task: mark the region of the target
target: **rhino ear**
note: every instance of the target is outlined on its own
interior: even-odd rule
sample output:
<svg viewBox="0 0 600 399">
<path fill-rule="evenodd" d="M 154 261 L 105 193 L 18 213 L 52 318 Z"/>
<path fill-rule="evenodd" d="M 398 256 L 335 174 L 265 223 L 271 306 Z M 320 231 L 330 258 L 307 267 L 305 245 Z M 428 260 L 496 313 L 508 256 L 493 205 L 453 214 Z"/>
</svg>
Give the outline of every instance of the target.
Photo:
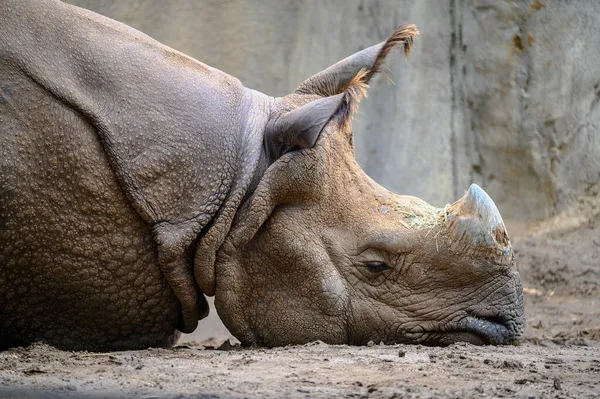
<svg viewBox="0 0 600 399">
<path fill-rule="evenodd" d="M 318 99 L 291 111 L 281 116 L 268 124 L 265 133 L 265 147 L 271 163 L 288 152 L 313 147 L 317 141 L 324 127 L 336 113 L 342 104 L 344 99 L 344 94 L 337 95 Z"/>
<path fill-rule="evenodd" d="M 405 56 L 408 56 L 413 44 L 415 36 L 419 34 L 417 27 L 412 24 L 399 26 L 393 34 L 385 41 L 354 54 L 340 61 L 326 69 L 314 75 L 306 80 L 296 89 L 296 93 L 303 94 L 315 94 L 323 96 L 331 96 L 340 93 L 345 90 L 349 83 L 357 74 L 361 70 L 368 71 L 364 76 L 364 83 L 367 83 L 374 74 L 378 72 L 385 58 L 390 51 L 399 44 L 403 43 Z"/>
</svg>

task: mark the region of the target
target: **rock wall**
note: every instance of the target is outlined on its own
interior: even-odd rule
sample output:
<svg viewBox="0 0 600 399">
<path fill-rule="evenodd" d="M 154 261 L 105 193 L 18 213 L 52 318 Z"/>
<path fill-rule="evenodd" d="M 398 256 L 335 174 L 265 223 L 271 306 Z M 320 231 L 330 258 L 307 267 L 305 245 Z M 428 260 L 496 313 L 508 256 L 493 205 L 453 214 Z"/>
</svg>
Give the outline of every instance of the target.
<svg viewBox="0 0 600 399">
<path fill-rule="evenodd" d="M 373 84 L 354 123 L 358 161 L 373 178 L 394 192 L 417 195 L 438 206 L 456 200 L 473 181 L 484 187 L 494 199 L 511 228 L 568 211 L 585 203 L 588 211 L 600 212 L 600 1 L 514 0 L 174 0 L 69 0 L 132 26 L 160 41 L 241 79 L 245 85 L 275 96 L 291 92 L 303 79 L 356 51 L 383 40 L 401 23 L 417 23 L 422 33 L 407 63 L 399 51 L 386 62 L 395 87 L 380 76 Z"/>
<path fill-rule="evenodd" d="M 456 55 L 454 64 L 456 117 L 454 128 L 462 142 L 458 147 L 466 150 L 455 158 L 461 166 L 460 179 L 469 176 L 487 186 L 490 193 L 511 218 L 538 219 L 549 217 L 588 197 L 594 197 L 597 212 L 600 176 L 600 44 L 600 1 L 524 1 L 489 1 L 459 3 L 452 16 L 457 35 L 453 47 Z"/>
</svg>

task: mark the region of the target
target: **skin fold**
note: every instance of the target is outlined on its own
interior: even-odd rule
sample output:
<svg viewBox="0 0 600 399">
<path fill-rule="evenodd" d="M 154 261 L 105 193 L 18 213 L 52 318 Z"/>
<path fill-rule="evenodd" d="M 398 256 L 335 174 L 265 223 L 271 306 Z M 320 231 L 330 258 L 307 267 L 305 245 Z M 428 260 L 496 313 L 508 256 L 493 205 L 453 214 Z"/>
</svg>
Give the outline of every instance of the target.
<svg viewBox="0 0 600 399">
<path fill-rule="evenodd" d="M 331 343 L 365 344 L 370 341 L 446 344 L 458 341 L 503 344 L 517 340 L 525 329 L 521 282 L 502 218 L 491 199 L 474 184 L 459 201 L 440 210 L 417 198 L 393 194 L 370 179 L 355 161 L 350 118 L 389 51 L 402 45 L 407 56 L 418 32 L 412 24 L 399 27 L 386 41 L 354 54 L 306 80 L 290 95 L 277 99 L 244 87 L 237 79 L 175 51 L 122 24 L 83 9 L 50 0 L 19 0 L 0 3 L 0 344 L 1 348 L 41 341 L 66 349 L 119 350 L 173 345 L 180 332 L 192 332 L 208 311 L 204 295 L 215 296 L 217 311 L 230 331 L 245 345 L 275 346 L 321 340 Z"/>
</svg>

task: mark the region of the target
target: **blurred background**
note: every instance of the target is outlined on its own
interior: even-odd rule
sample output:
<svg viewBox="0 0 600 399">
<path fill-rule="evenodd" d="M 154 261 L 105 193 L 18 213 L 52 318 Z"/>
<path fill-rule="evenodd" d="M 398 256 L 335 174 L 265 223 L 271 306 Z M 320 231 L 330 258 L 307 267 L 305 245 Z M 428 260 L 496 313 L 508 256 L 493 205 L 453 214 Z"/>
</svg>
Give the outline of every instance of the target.
<svg viewBox="0 0 600 399">
<path fill-rule="evenodd" d="M 374 80 L 354 122 L 357 160 L 371 177 L 395 193 L 416 195 L 437 206 L 456 201 L 473 181 L 483 187 L 495 201 L 519 250 L 518 239 L 544 235 L 544 240 L 521 244 L 529 248 L 522 257 L 524 281 L 542 293 L 555 292 L 553 282 L 542 283 L 549 271 L 540 266 L 534 275 L 536 250 L 539 264 L 564 263 L 575 271 L 560 278 L 565 280 L 580 278 L 599 280 L 600 230 L 595 226 L 600 212 L 600 1 L 591 0 L 318 0 L 68 0 L 74 4 L 96 11 L 140 30 L 163 43 L 240 79 L 244 85 L 276 97 L 290 93 L 306 78 L 352 53 L 384 40 L 401 23 L 415 23 L 422 31 L 407 62 L 399 50 L 386 60 L 393 86 L 382 75 Z M 559 248 L 548 256 L 548 248 Z M 597 295 L 598 283 L 590 292 Z"/>
</svg>

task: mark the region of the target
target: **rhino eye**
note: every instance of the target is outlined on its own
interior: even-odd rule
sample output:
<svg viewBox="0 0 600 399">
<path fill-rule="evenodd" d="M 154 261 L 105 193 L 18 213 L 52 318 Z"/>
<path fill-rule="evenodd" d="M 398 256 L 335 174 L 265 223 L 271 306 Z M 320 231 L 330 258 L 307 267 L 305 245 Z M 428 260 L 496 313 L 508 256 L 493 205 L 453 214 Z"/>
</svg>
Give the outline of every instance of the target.
<svg viewBox="0 0 600 399">
<path fill-rule="evenodd" d="M 366 265 L 370 273 L 379 273 L 389 269 L 391 268 L 386 264 L 378 261 L 368 261 L 367 260 Z"/>
</svg>

